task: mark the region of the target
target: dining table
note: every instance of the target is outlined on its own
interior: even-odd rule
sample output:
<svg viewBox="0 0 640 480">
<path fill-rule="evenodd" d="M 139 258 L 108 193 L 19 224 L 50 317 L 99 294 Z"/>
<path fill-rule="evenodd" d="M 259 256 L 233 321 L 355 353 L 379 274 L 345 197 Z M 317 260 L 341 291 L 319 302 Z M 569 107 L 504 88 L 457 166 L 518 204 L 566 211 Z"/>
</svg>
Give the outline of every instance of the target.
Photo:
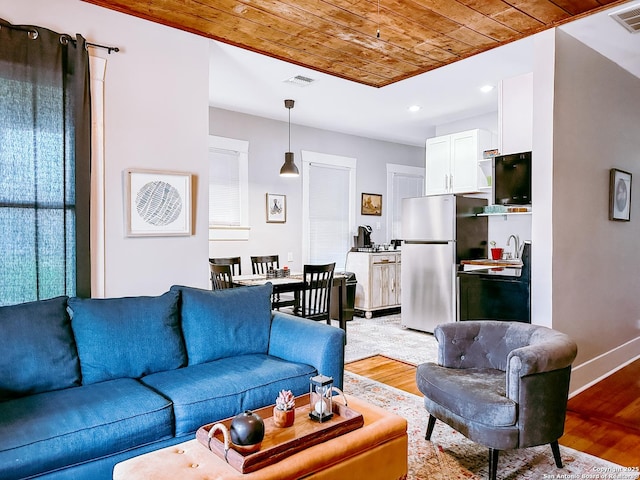
<svg viewBox="0 0 640 480">
<path fill-rule="evenodd" d="M 303 273 L 299 272 L 292 272 L 284 276 L 274 276 L 262 274 L 257 274 L 237 275 L 232 277 L 233 286 L 249 286 L 264 285 L 271 282 L 273 289 L 274 297 L 278 298 L 280 293 L 293 293 L 294 297 L 292 301 L 282 301 L 274 300 L 271 306 L 275 309 L 291 306 L 293 307 L 293 313 L 300 311 L 301 299 L 301 293 L 306 287 Z M 346 321 L 344 313 L 344 301 L 346 298 L 346 276 L 339 274 L 335 274 L 333 278 L 332 291 L 337 291 L 337 303 L 341 306 L 338 310 L 338 318 L 336 319 L 339 323 L 340 328 L 344 330 L 346 335 Z M 333 293 L 331 296 L 333 301 Z"/>
</svg>

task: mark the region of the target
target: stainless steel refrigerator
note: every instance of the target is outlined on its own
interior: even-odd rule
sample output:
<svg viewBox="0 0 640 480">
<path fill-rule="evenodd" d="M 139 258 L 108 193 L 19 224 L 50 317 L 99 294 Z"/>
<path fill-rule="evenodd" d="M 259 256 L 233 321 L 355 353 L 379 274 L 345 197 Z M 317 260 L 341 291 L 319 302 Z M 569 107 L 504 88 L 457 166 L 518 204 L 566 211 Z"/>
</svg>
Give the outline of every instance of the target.
<svg viewBox="0 0 640 480">
<path fill-rule="evenodd" d="M 402 236 L 403 240 L 401 281 L 402 289 L 401 298 L 402 324 L 406 327 L 431 333 L 437 324 L 456 321 L 457 313 L 456 268 L 461 260 L 470 259 L 487 258 L 487 236 L 488 224 L 487 217 L 476 216 L 487 203 L 486 199 L 449 194 L 404 199 L 402 206 Z"/>
</svg>

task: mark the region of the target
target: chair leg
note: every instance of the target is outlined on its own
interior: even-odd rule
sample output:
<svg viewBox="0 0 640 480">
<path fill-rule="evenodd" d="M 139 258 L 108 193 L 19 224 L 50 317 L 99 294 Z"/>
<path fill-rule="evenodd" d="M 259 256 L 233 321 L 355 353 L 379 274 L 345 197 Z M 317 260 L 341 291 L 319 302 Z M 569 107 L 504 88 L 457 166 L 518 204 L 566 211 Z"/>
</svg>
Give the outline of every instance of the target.
<svg viewBox="0 0 640 480">
<path fill-rule="evenodd" d="M 426 434 L 425 436 L 425 440 L 430 441 L 431 436 L 436 422 L 436 418 L 432 415 L 429 416 L 429 417 Z"/>
<path fill-rule="evenodd" d="M 556 440 L 550 444 L 553 454 L 555 462 L 557 468 L 563 468 L 562 458 L 561 458 L 558 441 Z"/>
<path fill-rule="evenodd" d="M 489 480 L 496 480 L 497 474 L 497 470 L 499 454 L 500 450 L 491 448 L 489 450 Z"/>
</svg>

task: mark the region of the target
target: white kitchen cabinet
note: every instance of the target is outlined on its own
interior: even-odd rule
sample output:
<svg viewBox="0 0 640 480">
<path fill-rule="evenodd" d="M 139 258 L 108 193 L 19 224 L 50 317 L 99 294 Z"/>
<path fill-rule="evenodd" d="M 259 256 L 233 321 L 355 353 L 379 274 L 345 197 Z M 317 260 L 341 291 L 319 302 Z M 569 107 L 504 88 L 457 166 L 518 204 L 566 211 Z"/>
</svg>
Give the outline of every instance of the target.
<svg viewBox="0 0 640 480">
<path fill-rule="evenodd" d="M 425 191 L 426 195 L 453 193 L 468 193 L 480 191 L 487 186 L 487 179 L 479 163 L 482 159 L 482 153 L 491 147 L 491 132 L 479 129 L 466 131 L 432 138 L 426 140 L 426 156 Z"/>
<path fill-rule="evenodd" d="M 401 273 L 401 252 L 385 251 L 383 252 L 349 252 L 346 266 L 346 270 L 355 273 L 357 281 L 355 299 L 355 310 L 365 313 L 366 318 L 371 318 L 373 311 L 400 307 L 401 295 L 401 287 L 400 283 Z"/>
</svg>

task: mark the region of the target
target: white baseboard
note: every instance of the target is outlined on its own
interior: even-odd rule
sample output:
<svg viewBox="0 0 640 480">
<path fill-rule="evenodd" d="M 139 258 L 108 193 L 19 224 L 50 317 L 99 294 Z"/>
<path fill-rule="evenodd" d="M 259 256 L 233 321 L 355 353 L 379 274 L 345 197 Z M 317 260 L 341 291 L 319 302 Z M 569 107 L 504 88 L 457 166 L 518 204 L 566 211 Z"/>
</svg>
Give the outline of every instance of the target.
<svg viewBox="0 0 640 480">
<path fill-rule="evenodd" d="M 572 368 L 569 398 L 585 390 L 596 383 L 614 373 L 627 365 L 640 358 L 640 336 L 594 358 Z"/>
</svg>

